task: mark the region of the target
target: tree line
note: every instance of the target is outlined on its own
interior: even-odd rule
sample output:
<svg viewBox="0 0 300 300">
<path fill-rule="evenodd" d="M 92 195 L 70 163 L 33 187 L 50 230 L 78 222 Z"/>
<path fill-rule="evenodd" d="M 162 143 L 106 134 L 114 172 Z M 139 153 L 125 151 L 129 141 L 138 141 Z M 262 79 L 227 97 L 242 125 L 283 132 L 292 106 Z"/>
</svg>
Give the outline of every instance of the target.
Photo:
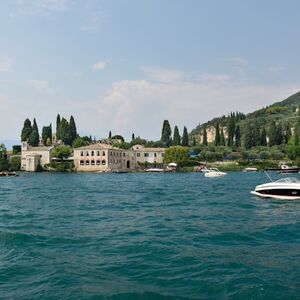
<svg viewBox="0 0 300 300">
<path fill-rule="evenodd" d="M 24 124 L 21 133 L 21 141 L 28 141 L 29 145 L 35 147 L 39 146 L 41 140 L 42 145 L 46 146 L 51 145 L 53 141 L 52 124 L 42 127 L 42 133 L 40 137 L 37 123 L 35 117 L 32 123 L 28 117 L 24 122 Z M 58 113 L 56 121 L 56 141 L 60 140 L 66 145 L 72 145 L 76 138 L 78 137 L 77 132 L 75 121 L 73 116 L 71 116 L 69 122 L 65 118 L 61 118 Z"/>
<path fill-rule="evenodd" d="M 161 138 L 161 142 L 163 142 L 164 143 L 166 147 L 182 145 L 180 146 L 189 146 L 189 138 L 187 128 L 184 126 L 182 138 L 180 135 L 179 130 L 177 126 L 174 127 L 173 138 L 172 135 L 172 130 L 170 124 L 168 120 L 164 120 L 163 122 Z"/>
</svg>

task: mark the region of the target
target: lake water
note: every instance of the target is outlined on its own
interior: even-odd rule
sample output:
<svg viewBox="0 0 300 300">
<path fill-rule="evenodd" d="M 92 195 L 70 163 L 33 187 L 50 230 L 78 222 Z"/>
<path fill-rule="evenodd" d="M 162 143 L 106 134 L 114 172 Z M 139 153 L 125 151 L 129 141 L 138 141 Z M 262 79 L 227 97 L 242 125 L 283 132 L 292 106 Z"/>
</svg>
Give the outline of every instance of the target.
<svg viewBox="0 0 300 300">
<path fill-rule="evenodd" d="M 0 299 L 244 299 L 300 299 L 300 201 L 289 202 L 259 199 L 249 193 L 257 184 L 269 181 L 263 173 L 230 173 L 224 178 L 205 178 L 201 173 L 169 174 L 22 174 L 17 178 L 0 178 Z"/>
</svg>

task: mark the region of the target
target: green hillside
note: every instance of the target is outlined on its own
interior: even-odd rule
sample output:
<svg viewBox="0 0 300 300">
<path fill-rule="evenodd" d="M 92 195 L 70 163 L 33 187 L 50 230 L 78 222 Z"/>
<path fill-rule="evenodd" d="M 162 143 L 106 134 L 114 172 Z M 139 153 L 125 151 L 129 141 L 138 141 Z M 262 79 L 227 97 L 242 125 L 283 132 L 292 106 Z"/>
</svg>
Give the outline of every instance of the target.
<svg viewBox="0 0 300 300">
<path fill-rule="evenodd" d="M 277 102 L 269 106 L 260 109 L 246 115 L 239 112 L 230 113 L 229 115 L 215 118 L 203 124 L 199 125 L 191 131 L 190 136 L 191 140 L 195 140 L 200 144 L 204 128 L 208 129 L 217 126 L 224 129 L 223 130 L 227 139 L 229 138 L 230 132 L 228 132 L 229 124 L 230 122 L 234 123 L 235 128 L 238 126 L 241 134 L 241 145 L 245 144 L 245 139 L 247 139 L 247 135 L 249 130 L 257 133 L 262 134 L 263 129 L 265 130 L 268 137 L 271 137 L 273 129 L 276 130 L 278 135 L 282 134 L 284 136 L 288 131 L 292 131 L 297 125 L 299 118 L 300 96 L 300 92 L 295 94 L 280 102 Z M 276 129 L 274 129 L 274 122 L 276 125 Z"/>
</svg>

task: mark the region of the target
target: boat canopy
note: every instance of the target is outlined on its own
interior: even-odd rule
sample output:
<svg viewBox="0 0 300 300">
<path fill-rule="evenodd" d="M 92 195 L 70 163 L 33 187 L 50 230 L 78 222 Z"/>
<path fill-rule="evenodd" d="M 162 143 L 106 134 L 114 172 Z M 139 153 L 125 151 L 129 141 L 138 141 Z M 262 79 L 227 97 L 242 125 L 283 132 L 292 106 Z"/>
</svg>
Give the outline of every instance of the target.
<svg viewBox="0 0 300 300">
<path fill-rule="evenodd" d="M 285 177 L 287 178 L 283 178 L 276 181 L 276 182 L 285 183 L 300 183 L 300 180 L 294 177 Z"/>
</svg>

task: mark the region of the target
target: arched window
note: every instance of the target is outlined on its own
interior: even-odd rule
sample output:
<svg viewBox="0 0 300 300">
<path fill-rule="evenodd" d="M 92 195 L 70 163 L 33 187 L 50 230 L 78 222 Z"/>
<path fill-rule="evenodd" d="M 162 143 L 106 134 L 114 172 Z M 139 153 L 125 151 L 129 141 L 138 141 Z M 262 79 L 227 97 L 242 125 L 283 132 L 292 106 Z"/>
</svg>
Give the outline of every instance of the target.
<svg viewBox="0 0 300 300">
<path fill-rule="evenodd" d="M 102 156 L 105 156 L 106 155 L 104 150 L 102 153 Z"/>
<path fill-rule="evenodd" d="M 91 151 L 91 156 L 94 156 L 94 151 Z"/>
<path fill-rule="evenodd" d="M 84 165 L 84 160 L 80 160 L 80 165 Z"/>
<path fill-rule="evenodd" d="M 90 161 L 88 160 L 86 160 L 85 163 L 85 165 L 90 165 Z"/>
<path fill-rule="evenodd" d="M 102 160 L 101 164 L 104 165 L 106 165 L 106 161 L 104 160 Z"/>
<path fill-rule="evenodd" d="M 86 152 L 86 156 L 89 156 L 89 152 L 87 150 Z"/>
<path fill-rule="evenodd" d="M 80 153 L 80 156 L 84 156 L 84 154 L 82 150 Z"/>
<path fill-rule="evenodd" d="M 100 151 L 97 151 L 97 156 L 100 156 Z"/>
<path fill-rule="evenodd" d="M 95 166 L 93 165 L 95 165 L 95 160 L 91 160 L 91 165 Z"/>
<path fill-rule="evenodd" d="M 96 163 L 96 165 L 100 165 L 100 160 L 97 160 Z"/>
</svg>

